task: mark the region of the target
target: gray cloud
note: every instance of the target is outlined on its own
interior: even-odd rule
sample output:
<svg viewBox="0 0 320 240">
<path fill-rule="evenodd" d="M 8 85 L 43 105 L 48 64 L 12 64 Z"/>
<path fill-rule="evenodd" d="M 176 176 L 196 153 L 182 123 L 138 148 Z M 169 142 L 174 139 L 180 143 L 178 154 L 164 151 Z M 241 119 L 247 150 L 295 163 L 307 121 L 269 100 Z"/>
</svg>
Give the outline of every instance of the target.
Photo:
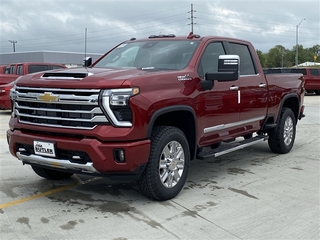
<svg viewBox="0 0 320 240">
<path fill-rule="evenodd" d="M 271 1 L 262 0 L 246 1 L 239 0 L 209 1 L 170 0 L 128 1 L 95 0 L 87 1 L 71 0 L 67 1 L 55 0 L 40 0 L 36 1 L 14 0 L 0 0 L 0 53 L 12 52 L 12 45 L 8 40 L 17 41 L 16 51 L 36 51 L 41 50 L 79 52 L 84 52 L 84 44 L 85 28 L 87 28 L 87 51 L 93 53 L 104 53 L 118 43 L 133 37 L 139 38 L 146 37 L 152 34 L 171 33 L 178 35 L 187 35 L 190 31 L 190 8 L 193 1 L 194 13 L 194 32 L 201 35 L 216 35 L 239 38 L 251 41 L 256 48 L 265 52 L 276 45 L 282 45 L 290 50 L 296 44 L 296 26 L 302 19 L 306 18 L 299 27 L 299 43 L 306 47 L 311 47 L 320 43 L 319 37 L 320 29 L 320 0 L 294 1 L 285 0 Z"/>
</svg>

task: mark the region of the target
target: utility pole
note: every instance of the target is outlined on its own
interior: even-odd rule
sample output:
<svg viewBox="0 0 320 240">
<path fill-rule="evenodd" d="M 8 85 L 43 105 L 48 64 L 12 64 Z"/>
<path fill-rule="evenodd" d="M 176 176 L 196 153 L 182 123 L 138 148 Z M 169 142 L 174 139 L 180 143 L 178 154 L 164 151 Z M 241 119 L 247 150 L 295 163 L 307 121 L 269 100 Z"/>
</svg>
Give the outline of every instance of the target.
<svg viewBox="0 0 320 240">
<path fill-rule="evenodd" d="M 13 40 L 8 40 L 9 42 L 13 44 L 13 52 L 15 52 L 15 44 L 18 42 Z"/>
<path fill-rule="evenodd" d="M 300 25 L 302 22 L 302 21 L 306 20 L 305 18 L 303 19 L 299 22 L 300 23 L 296 25 L 296 51 L 295 64 L 297 68 L 298 65 L 298 29 Z"/>
<path fill-rule="evenodd" d="M 193 4 L 191 4 L 191 11 L 187 12 L 191 14 L 191 17 L 187 19 L 190 19 L 191 21 L 191 23 L 187 25 L 191 25 L 191 32 L 193 33 L 194 30 L 193 27 L 196 23 L 194 23 L 194 19 L 197 17 L 194 17 L 193 13 L 197 11 L 193 10 Z"/>
</svg>

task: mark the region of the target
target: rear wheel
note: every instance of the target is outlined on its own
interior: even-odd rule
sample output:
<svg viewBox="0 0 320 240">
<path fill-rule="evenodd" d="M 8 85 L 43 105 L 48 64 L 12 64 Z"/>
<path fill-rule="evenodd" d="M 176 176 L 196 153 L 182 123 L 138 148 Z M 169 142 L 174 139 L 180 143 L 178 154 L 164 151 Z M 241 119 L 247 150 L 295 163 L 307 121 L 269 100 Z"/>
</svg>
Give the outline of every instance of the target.
<svg viewBox="0 0 320 240">
<path fill-rule="evenodd" d="M 189 148 L 187 140 L 183 132 L 179 128 L 168 126 L 157 126 L 153 131 L 151 137 L 151 148 L 148 163 L 144 172 L 138 182 L 140 188 L 143 194 L 155 200 L 166 200 L 175 197 L 182 189 L 186 181 L 189 166 L 190 156 Z"/>
<path fill-rule="evenodd" d="M 292 148 L 294 143 L 296 131 L 296 120 L 294 115 L 291 109 L 287 108 L 283 108 L 281 112 L 280 119 L 280 120 L 276 129 L 274 132 L 269 133 L 269 137 L 268 141 L 269 147 L 273 152 L 278 153 L 288 153 Z"/>
<path fill-rule="evenodd" d="M 320 95 L 320 90 L 316 90 L 314 91 L 316 95 Z"/>
<path fill-rule="evenodd" d="M 36 174 L 40 176 L 41 177 L 51 180 L 59 180 L 66 179 L 70 178 L 73 174 L 73 173 L 64 172 L 60 171 L 43 168 L 35 166 L 32 166 L 32 168 Z"/>
</svg>

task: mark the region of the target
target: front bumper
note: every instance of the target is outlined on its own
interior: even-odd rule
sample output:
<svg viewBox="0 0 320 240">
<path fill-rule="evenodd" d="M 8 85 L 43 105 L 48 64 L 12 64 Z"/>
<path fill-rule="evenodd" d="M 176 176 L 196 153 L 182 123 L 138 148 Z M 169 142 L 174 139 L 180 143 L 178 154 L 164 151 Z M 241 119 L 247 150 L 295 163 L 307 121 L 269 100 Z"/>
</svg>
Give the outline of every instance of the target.
<svg viewBox="0 0 320 240">
<path fill-rule="evenodd" d="M 121 176 L 126 177 L 126 175 L 134 175 L 138 178 L 143 171 L 144 167 L 148 160 L 150 148 L 150 140 L 143 140 L 132 142 L 101 142 L 97 139 L 89 138 L 78 139 L 76 138 L 38 135 L 30 133 L 25 133 L 19 130 L 7 130 L 7 138 L 11 154 L 26 164 L 34 165 L 68 172 L 101 175 L 111 178 L 114 176 L 121 179 Z M 37 155 L 33 152 L 33 144 L 34 140 L 54 143 L 57 154 L 55 158 Z M 114 158 L 114 149 L 123 149 L 125 154 L 125 162 L 118 163 Z M 74 153 L 77 155 L 81 154 L 86 156 L 84 161 L 73 161 L 71 157 L 67 157 Z"/>
</svg>

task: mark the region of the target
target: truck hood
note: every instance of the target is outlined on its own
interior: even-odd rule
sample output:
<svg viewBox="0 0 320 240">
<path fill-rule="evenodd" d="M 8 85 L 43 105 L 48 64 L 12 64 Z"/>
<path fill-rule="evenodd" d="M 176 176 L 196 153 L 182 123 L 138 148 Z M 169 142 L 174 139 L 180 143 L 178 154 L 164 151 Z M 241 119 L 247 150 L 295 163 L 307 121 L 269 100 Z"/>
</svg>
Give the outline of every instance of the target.
<svg viewBox="0 0 320 240">
<path fill-rule="evenodd" d="M 141 70 L 134 68 L 73 68 L 69 69 L 64 69 L 39 73 L 31 74 L 21 77 L 16 85 L 23 86 L 34 87 L 53 88 L 57 87 L 70 88 L 88 88 L 92 89 L 97 88 L 118 88 L 128 79 L 139 77 L 150 74 L 150 72 Z"/>
</svg>

